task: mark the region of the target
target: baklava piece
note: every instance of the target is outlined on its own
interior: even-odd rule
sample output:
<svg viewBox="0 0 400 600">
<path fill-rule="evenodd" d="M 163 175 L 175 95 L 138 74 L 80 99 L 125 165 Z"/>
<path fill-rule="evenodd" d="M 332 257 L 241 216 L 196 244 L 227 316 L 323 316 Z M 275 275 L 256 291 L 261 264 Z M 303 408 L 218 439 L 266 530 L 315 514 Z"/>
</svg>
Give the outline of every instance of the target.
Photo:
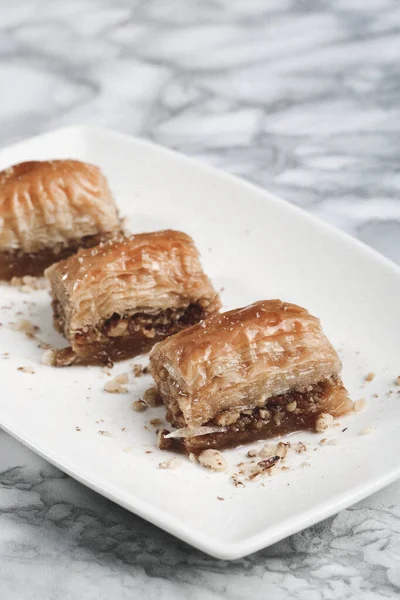
<svg viewBox="0 0 400 600">
<path fill-rule="evenodd" d="M 177 429 L 162 440 L 164 449 L 175 437 L 183 443 L 187 451 L 195 453 L 207 448 L 223 448 L 303 429 L 320 430 L 330 424 L 334 417 L 346 413 L 353 408 L 340 376 L 341 362 L 336 352 L 322 331 L 319 320 L 299 306 L 276 300 L 259 301 L 247 307 L 216 315 L 157 344 L 150 353 L 150 367 L 167 411 L 167 420 Z"/>
<path fill-rule="evenodd" d="M 114 234 L 122 229 L 117 210 L 105 177 L 98 168 L 92 165 L 73 160 L 54 160 L 24 162 L 0 172 L 0 279 L 9 279 L 28 275 L 35 276 L 43 275 L 44 269 L 53 263 L 67 257 L 82 247 L 90 247 L 110 238 Z"/>
<path fill-rule="evenodd" d="M 66 336 L 74 353 L 80 362 L 93 363 L 101 362 L 105 364 L 137 355 L 149 349 L 155 342 L 194 324 L 218 311 L 220 307 L 219 297 L 201 266 L 198 252 L 191 238 L 182 232 L 174 231 L 162 231 L 119 238 L 79 252 L 75 255 L 50 267 L 46 272 L 52 290 L 55 327 Z"/>
</svg>

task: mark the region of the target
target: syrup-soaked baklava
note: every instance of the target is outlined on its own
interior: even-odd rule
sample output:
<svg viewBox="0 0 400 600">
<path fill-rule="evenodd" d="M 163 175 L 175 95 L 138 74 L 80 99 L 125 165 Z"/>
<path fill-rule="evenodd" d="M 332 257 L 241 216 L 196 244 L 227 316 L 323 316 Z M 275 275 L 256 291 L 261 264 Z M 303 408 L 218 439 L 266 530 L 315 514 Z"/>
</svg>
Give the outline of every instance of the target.
<svg viewBox="0 0 400 600">
<path fill-rule="evenodd" d="M 34 161 L 21 163 L 0 172 L 0 279 L 10 279 L 14 276 L 19 277 L 27 275 L 39 276 L 51 264 L 68 256 L 81 247 L 90 247 L 110 238 L 114 234 L 122 229 L 117 210 L 105 177 L 96 166 L 73 160 L 53 160 L 51 161 Z"/>
<path fill-rule="evenodd" d="M 209 318 L 155 345 L 150 354 L 151 371 L 167 410 L 167 420 L 177 429 L 168 436 L 180 440 L 188 452 L 197 452 L 204 449 L 228 447 L 293 431 L 307 429 L 322 430 L 330 420 L 351 410 L 353 405 L 341 380 L 341 362 L 335 350 L 324 334 L 318 319 L 299 306 L 277 300 L 265 300 Z"/>
<path fill-rule="evenodd" d="M 191 325 L 217 312 L 220 307 L 219 297 L 202 268 L 198 252 L 192 239 L 182 232 L 168 230 L 117 238 L 90 249 L 81 250 L 73 256 L 48 268 L 45 273 L 52 287 L 54 321 L 56 328 L 66 336 L 74 354 L 80 362 L 92 363 L 101 362 L 106 364 L 136 355 L 147 350 L 156 342 Z"/>
</svg>

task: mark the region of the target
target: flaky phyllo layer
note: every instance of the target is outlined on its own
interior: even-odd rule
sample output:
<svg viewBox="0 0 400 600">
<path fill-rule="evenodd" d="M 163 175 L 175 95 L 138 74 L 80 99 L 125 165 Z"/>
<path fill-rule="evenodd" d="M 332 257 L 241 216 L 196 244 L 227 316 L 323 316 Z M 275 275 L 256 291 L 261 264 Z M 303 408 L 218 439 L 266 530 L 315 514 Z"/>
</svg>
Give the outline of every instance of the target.
<svg viewBox="0 0 400 600">
<path fill-rule="evenodd" d="M 177 427 L 195 427 L 214 424 L 228 425 L 235 422 L 231 415 L 242 415 L 270 405 L 275 397 L 283 398 L 283 404 L 290 404 L 290 393 L 311 394 L 316 386 L 329 381 L 324 394 L 320 394 L 324 409 L 329 410 L 329 396 L 332 400 L 332 415 L 348 411 L 351 405 L 340 378 L 341 364 L 339 357 L 322 330 L 319 320 L 301 307 L 278 300 L 267 300 L 214 316 L 155 345 L 150 355 L 151 371 L 168 410 L 170 421 Z"/>
<path fill-rule="evenodd" d="M 40 253 L 43 249 L 56 247 L 60 250 L 74 240 L 120 230 L 121 226 L 117 210 L 106 180 L 99 168 L 89 164 L 73 160 L 54 160 L 52 161 L 32 161 L 19 164 L 0 172 L 0 252 L 18 251 L 27 254 Z"/>
<path fill-rule="evenodd" d="M 170 230 L 117 238 L 89 250 L 82 250 L 75 255 L 47 269 L 46 275 L 51 284 L 56 327 L 64 333 L 76 353 L 85 356 L 111 353 L 114 360 L 138 353 L 157 341 L 219 311 L 220 303 L 219 297 L 202 268 L 198 252 L 191 238 L 182 232 Z"/>
</svg>

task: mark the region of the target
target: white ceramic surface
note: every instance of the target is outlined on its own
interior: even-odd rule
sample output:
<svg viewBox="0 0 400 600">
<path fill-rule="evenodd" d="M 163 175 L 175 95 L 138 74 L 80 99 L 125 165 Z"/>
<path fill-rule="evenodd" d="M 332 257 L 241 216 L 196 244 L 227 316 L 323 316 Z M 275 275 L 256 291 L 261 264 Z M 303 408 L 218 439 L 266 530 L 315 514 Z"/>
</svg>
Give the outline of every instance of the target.
<svg viewBox="0 0 400 600">
<path fill-rule="evenodd" d="M 111 395 L 102 390 L 108 378 L 99 368 L 73 367 L 59 371 L 40 364 L 41 351 L 36 343 L 8 325 L 26 316 L 41 328 L 40 339 L 61 346 L 64 340 L 52 330 L 49 297 L 43 290 L 27 295 L 7 286 L 1 286 L 1 351 L 10 353 L 0 361 L 0 426 L 77 479 L 125 507 L 213 556 L 229 559 L 240 557 L 277 541 L 352 504 L 398 477 L 400 399 L 393 381 L 399 373 L 400 331 L 398 304 L 400 293 L 400 273 L 397 267 L 362 244 L 334 230 L 292 206 L 244 182 L 143 141 L 99 129 L 84 127 L 70 127 L 18 144 L 0 152 L 0 168 L 27 159 L 73 157 L 98 164 L 107 174 L 120 209 L 133 232 L 170 227 L 184 230 L 193 236 L 202 254 L 205 269 L 221 292 L 225 308 L 240 306 L 261 298 L 278 297 L 304 305 L 321 318 L 326 332 L 340 351 L 344 364 L 344 378 L 353 398 L 367 398 L 367 410 L 341 420 L 342 427 L 328 433 L 337 439 L 338 446 L 318 446 L 321 435 L 299 434 L 291 438 L 311 442 L 305 468 L 295 463 L 290 471 L 236 489 L 228 478 L 244 454 L 243 448 L 225 453 L 230 466 L 228 473 L 212 473 L 185 460 L 175 471 L 157 468 L 166 455 L 155 448 L 155 434 L 152 426 L 144 427 L 151 418 L 162 416 L 162 408 L 139 414 L 131 411 L 131 404 L 151 383 L 149 376 L 131 382 L 129 395 Z M 112 374 L 129 371 L 133 360 L 118 364 Z M 366 372 L 377 372 L 374 382 L 363 383 Z M 374 425 L 376 429 L 368 435 L 358 435 L 363 428 Z M 34 375 L 16 369 L 21 366 L 34 367 Z"/>
</svg>

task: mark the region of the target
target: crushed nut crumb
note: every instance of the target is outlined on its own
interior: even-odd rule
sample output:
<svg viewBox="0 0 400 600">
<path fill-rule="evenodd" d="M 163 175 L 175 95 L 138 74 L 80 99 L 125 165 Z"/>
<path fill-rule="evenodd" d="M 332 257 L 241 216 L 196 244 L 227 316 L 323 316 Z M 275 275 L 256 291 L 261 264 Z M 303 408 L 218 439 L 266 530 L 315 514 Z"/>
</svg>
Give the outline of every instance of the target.
<svg viewBox="0 0 400 600">
<path fill-rule="evenodd" d="M 180 459 L 176 457 L 172 457 L 171 459 L 159 463 L 159 468 L 164 469 L 174 469 L 178 467 L 181 463 Z"/>
<path fill-rule="evenodd" d="M 298 455 L 307 451 L 307 447 L 305 443 L 300 441 L 296 443 L 295 451 Z"/>
<path fill-rule="evenodd" d="M 8 325 L 15 331 L 20 331 L 24 333 L 27 337 L 32 338 L 34 337 L 36 333 L 40 330 L 38 326 L 35 325 L 30 321 L 26 319 L 22 319 L 17 322 L 12 322 Z"/>
<path fill-rule="evenodd" d="M 288 450 L 288 449 L 290 446 L 290 444 L 289 443 L 279 442 L 276 447 L 276 455 L 280 458 L 286 458 Z"/>
<path fill-rule="evenodd" d="M 143 400 L 145 401 L 148 406 L 154 407 L 162 405 L 162 399 L 159 393 L 157 388 L 153 386 L 145 391 L 143 396 Z"/>
<path fill-rule="evenodd" d="M 51 348 L 46 349 L 41 358 L 41 363 L 48 366 L 63 367 L 68 366 L 72 364 L 77 360 L 77 356 L 70 347 L 59 349 Z"/>
<path fill-rule="evenodd" d="M 274 456 L 276 453 L 276 446 L 273 444 L 265 444 L 261 449 L 259 452 L 259 456 L 262 458 L 268 458 Z"/>
<path fill-rule="evenodd" d="M 328 413 L 321 413 L 316 419 L 315 424 L 315 428 L 316 432 L 320 433 L 325 431 L 330 427 L 332 427 L 334 423 L 334 420 L 333 416 Z"/>
<path fill-rule="evenodd" d="M 359 412 L 365 409 L 367 405 L 366 399 L 362 398 L 354 402 L 353 409 L 355 412 Z"/>
<path fill-rule="evenodd" d="M 99 434 L 106 437 L 111 437 L 111 434 L 107 431 L 103 430 L 99 430 L 98 433 Z"/>
<path fill-rule="evenodd" d="M 218 450 L 208 449 L 201 452 L 198 457 L 198 460 L 202 465 L 215 471 L 225 471 L 227 468 L 227 463 L 225 459 Z"/>
<path fill-rule="evenodd" d="M 217 499 L 221 501 L 224 501 L 225 499 L 223 497 L 217 496 Z"/>
<path fill-rule="evenodd" d="M 81 428 L 77 426 L 76 425 L 75 430 L 78 432 L 82 431 L 81 430 Z"/>
<path fill-rule="evenodd" d="M 398 376 L 397 377 L 395 381 L 395 384 L 398 386 L 400 386 L 400 375 Z"/>
<path fill-rule="evenodd" d="M 371 382 L 375 377 L 375 373 L 373 372 L 369 372 L 365 377 L 365 381 L 367 382 Z"/>
<path fill-rule="evenodd" d="M 372 433 L 376 430 L 376 427 L 370 426 L 368 426 L 359 431 L 359 435 L 366 435 Z"/>
<path fill-rule="evenodd" d="M 142 400 L 137 400 L 132 403 L 132 409 L 136 412 L 141 412 L 145 411 L 148 407 L 148 405 Z"/>
<path fill-rule="evenodd" d="M 18 287 L 21 292 L 26 293 L 30 293 L 33 291 L 47 289 L 49 288 L 48 281 L 44 278 L 38 278 L 30 276 L 17 277 L 13 276 L 9 284 L 14 287 Z"/>
<path fill-rule="evenodd" d="M 35 372 L 33 368 L 29 366 L 21 366 L 17 368 L 17 370 L 26 373 L 31 374 L 35 374 Z"/>
<path fill-rule="evenodd" d="M 121 393 L 123 394 L 128 392 L 128 390 L 124 384 L 127 384 L 129 380 L 128 374 L 126 372 L 115 377 L 109 381 L 105 383 L 104 388 L 105 391 L 111 393 Z"/>
<path fill-rule="evenodd" d="M 236 487 L 245 487 L 244 483 L 238 478 L 236 474 L 233 474 L 230 479 L 235 486 Z"/>
<path fill-rule="evenodd" d="M 170 438 L 165 437 L 170 433 L 170 431 L 166 429 L 161 429 L 157 431 L 157 445 L 159 449 L 164 450 L 165 450 L 172 447 L 173 442 L 174 441 Z"/>
<path fill-rule="evenodd" d="M 140 377 L 148 372 L 148 368 L 143 366 L 139 364 L 133 364 L 132 366 L 132 370 L 134 377 Z"/>
<path fill-rule="evenodd" d="M 155 419 L 152 419 L 148 422 L 154 427 L 158 427 L 162 424 L 162 420 L 158 418 L 153 418 Z"/>
</svg>

